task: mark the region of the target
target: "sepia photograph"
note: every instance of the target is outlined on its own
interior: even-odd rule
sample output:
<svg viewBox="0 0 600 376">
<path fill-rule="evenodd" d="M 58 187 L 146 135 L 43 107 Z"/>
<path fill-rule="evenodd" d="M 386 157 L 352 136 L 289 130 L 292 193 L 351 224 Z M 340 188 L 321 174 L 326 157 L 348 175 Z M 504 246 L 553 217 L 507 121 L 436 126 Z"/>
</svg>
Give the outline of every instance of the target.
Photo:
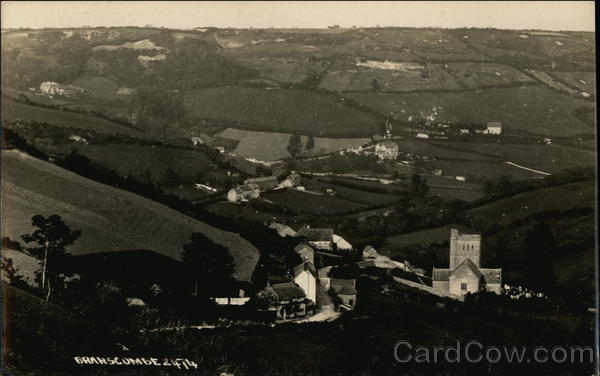
<svg viewBox="0 0 600 376">
<path fill-rule="evenodd" d="M 598 348 L 597 136 L 595 3 L 591 1 L 1 1 L 1 199 L 1 375 L 11 376 L 368 376 L 599 375 Z"/>
</svg>

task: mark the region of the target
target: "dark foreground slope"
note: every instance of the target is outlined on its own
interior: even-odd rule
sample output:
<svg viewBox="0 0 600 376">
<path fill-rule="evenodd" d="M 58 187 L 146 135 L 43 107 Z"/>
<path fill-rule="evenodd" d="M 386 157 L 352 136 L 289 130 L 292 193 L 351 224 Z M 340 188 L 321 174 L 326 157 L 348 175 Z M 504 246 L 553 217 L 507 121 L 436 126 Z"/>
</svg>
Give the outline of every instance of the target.
<svg viewBox="0 0 600 376">
<path fill-rule="evenodd" d="M 183 244 L 189 241 L 192 232 L 200 232 L 229 249 L 236 262 L 236 279 L 248 280 L 258 259 L 258 250 L 238 235 L 223 231 L 179 213 L 165 206 L 139 196 L 95 182 L 17 151 L 2 151 L 2 216 L 3 220 L 2 235 L 16 239 L 32 230 L 30 218 L 38 213 L 44 215 L 59 214 L 71 228 L 82 230 L 82 236 L 69 250 L 74 254 L 87 254 L 114 250 L 148 249 L 175 259 L 179 258 Z"/>
</svg>

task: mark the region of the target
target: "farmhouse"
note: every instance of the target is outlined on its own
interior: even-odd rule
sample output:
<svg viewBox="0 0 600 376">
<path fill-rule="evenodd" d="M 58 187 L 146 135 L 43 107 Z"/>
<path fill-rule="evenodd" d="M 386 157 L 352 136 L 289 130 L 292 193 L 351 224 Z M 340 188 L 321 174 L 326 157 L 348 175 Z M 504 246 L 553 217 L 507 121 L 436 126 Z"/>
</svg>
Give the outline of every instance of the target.
<svg viewBox="0 0 600 376">
<path fill-rule="evenodd" d="M 309 228 L 301 228 L 296 234 L 297 237 L 304 237 L 308 244 L 312 246 L 317 249 L 328 250 L 333 250 L 334 241 L 333 240 L 333 229 L 329 228 L 318 229 L 318 228 L 313 229 Z"/>
<path fill-rule="evenodd" d="M 301 184 L 301 176 L 297 173 L 293 172 L 284 179 L 280 184 L 281 187 L 293 187 L 297 186 Z"/>
<path fill-rule="evenodd" d="M 486 126 L 486 130 L 484 132 L 485 134 L 496 135 L 500 135 L 502 132 L 502 123 L 498 121 L 491 121 L 493 122 L 488 122 Z"/>
<path fill-rule="evenodd" d="M 76 86 L 64 85 L 55 82 L 47 81 L 41 83 L 39 88 L 43 94 L 52 95 L 58 95 L 67 96 L 79 94 L 84 94 L 85 90 Z"/>
<path fill-rule="evenodd" d="M 395 142 L 387 140 L 377 144 L 375 147 L 375 153 L 377 157 L 381 160 L 388 159 L 396 159 L 398 155 L 398 146 Z"/>
<path fill-rule="evenodd" d="M 272 299 L 267 310 L 275 313 L 275 318 L 284 320 L 299 317 L 305 317 L 311 310 L 314 314 L 315 306 L 307 299 L 303 289 L 293 282 L 287 282 L 268 286 L 258 294 L 269 295 Z"/>
<path fill-rule="evenodd" d="M 439 269 L 434 267 L 432 274 L 433 288 L 449 293 L 457 295 L 463 295 L 474 292 L 483 291 L 490 291 L 500 294 L 501 290 L 501 269 L 485 269 L 480 267 L 480 257 L 481 235 L 477 234 L 461 234 L 455 229 L 451 229 L 450 242 L 450 257 L 448 269 Z"/>
<path fill-rule="evenodd" d="M 350 153 L 359 154 L 364 151 L 362 145 L 351 145 L 346 148 L 346 152 Z"/>
<path fill-rule="evenodd" d="M 277 177 L 273 176 L 266 176 L 268 177 L 264 177 L 249 179 L 245 180 L 244 184 L 254 184 L 258 187 L 260 191 L 264 191 L 271 190 L 278 187 L 279 183 Z"/>
<path fill-rule="evenodd" d="M 167 55 L 163 54 L 159 54 L 154 56 L 139 55 L 137 60 L 141 63 L 140 64 L 147 68 L 153 66 L 156 62 L 165 60 Z"/>
<path fill-rule="evenodd" d="M 260 191 L 257 185 L 253 184 L 245 184 L 240 186 L 239 186 L 228 191 L 227 196 L 227 201 L 233 202 L 248 201 L 252 199 L 260 197 Z"/>
</svg>

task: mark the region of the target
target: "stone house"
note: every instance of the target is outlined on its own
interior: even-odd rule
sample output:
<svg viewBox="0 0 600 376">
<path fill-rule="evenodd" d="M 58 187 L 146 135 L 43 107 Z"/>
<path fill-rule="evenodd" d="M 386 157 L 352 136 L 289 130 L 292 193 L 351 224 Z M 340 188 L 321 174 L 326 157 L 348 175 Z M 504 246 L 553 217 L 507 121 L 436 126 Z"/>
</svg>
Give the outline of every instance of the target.
<svg viewBox="0 0 600 376">
<path fill-rule="evenodd" d="M 275 299 L 266 310 L 273 312 L 276 319 L 284 320 L 308 316 L 306 315 L 314 314 L 315 308 L 314 304 L 307 299 L 303 289 L 293 282 L 287 282 L 283 283 L 275 284 L 266 287 L 262 292 L 270 295 Z"/>
<path fill-rule="evenodd" d="M 458 230 L 452 228 L 450 238 L 450 253 L 449 268 L 445 269 L 439 269 L 434 267 L 432 273 L 432 282 L 433 288 L 452 294 L 461 296 L 470 293 L 482 291 L 490 291 L 500 294 L 501 290 L 501 277 L 502 269 L 497 269 L 481 268 L 480 263 L 481 239 L 481 235 L 477 234 L 460 234 Z"/>
<path fill-rule="evenodd" d="M 237 202 L 248 201 L 252 199 L 260 197 L 260 191 L 257 185 L 251 184 L 245 184 L 229 190 L 227 194 L 227 200 L 230 202 Z"/>
<path fill-rule="evenodd" d="M 390 159 L 396 159 L 398 155 L 398 146 L 395 142 L 388 140 L 381 142 L 377 143 L 375 147 L 375 153 L 377 157 L 381 160 Z"/>
<path fill-rule="evenodd" d="M 502 132 L 502 123 L 498 121 L 494 121 L 490 122 L 487 122 L 486 129 L 484 132 L 485 134 L 496 135 L 500 135 Z"/>
<path fill-rule="evenodd" d="M 302 180 L 300 175 L 297 173 L 293 172 L 287 176 L 279 185 L 281 187 L 294 187 L 300 185 Z"/>
</svg>

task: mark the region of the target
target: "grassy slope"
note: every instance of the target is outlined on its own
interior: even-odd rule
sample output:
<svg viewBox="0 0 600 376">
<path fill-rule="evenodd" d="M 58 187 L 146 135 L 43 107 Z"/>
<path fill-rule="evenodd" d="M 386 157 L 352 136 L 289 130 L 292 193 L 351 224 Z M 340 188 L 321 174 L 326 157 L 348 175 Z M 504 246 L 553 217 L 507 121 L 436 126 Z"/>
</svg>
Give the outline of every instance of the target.
<svg viewBox="0 0 600 376">
<path fill-rule="evenodd" d="M 289 89 L 270 90 L 245 88 L 222 87 L 190 91 L 184 99 L 188 117 L 223 119 L 259 126 L 258 129 L 286 131 L 294 131 L 305 134 L 324 135 L 330 134 L 341 135 L 357 135 L 370 136 L 378 130 L 376 118 L 369 114 L 334 102 L 331 98 L 319 95 L 309 91 Z"/>
<path fill-rule="evenodd" d="M 569 136 L 581 134 L 591 134 L 595 132 L 594 127 L 583 123 L 571 113 L 576 107 L 591 107 L 589 102 L 559 94 L 544 86 L 521 86 L 523 87 L 470 90 L 458 93 L 454 92 L 420 92 L 401 94 L 371 93 L 349 93 L 345 96 L 385 113 L 393 112 L 399 115 L 399 119 L 406 121 L 410 115 L 418 115 L 420 111 L 427 113 L 435 106 L 443 108 L 438 120 L 464 123 L 477 123 L 484 124 L 488 121 L 496 120 L 502 121 L 506 132 L 525 131 L 535 134 L 551 136 Z"/>
<path fill-rule="evenodd" d="M 486 204 L 468 211 L 467 214 L 473 223 L 497 224 L 503 226 L 514 226 L 515 237 L 522 230 L 527 231 L 518 221 L 550 211 L 563 212 L 576 209 L 594 208 L 595 203 L 595 187 L 593 182 L 581 182 L 531 191 Z M 557 286 L 570 286 L 588 290 L 593 282 L 594 266 L 594 249 L 579 245 L 578 242 L 595 235 L 593 214 L 579 213 L 569 213 L 554 217 L 549 222 L 554 234 L 554 241 L 560 252 L 551 255 Z M 388 237 L 381 252 L 390 255 L 405 255 L 403 248 L 412 245 L 428 247 L 436 243 L 447 242 L 449 238 L 450 228 L 466 229 L 460 226 L 450 225 L 441 227 Z M 519 264 L 505 271 L 505 278 L 510 284 L 514 280 L 521 281 L 525 278 Z M 514 260 L 520 259 L 523 255 L 507 254 L 503 257 Z M 511 245 L 506 249 L 509 254 Z M 448 252 L 446 248 L 439 252 Z"/>
<path fill-rule="evenodd" d="M 88 180 L 70 172 L 15 151 L 2 151 L 2 214 L 3 222 L 2 235 L 17 239 L 20 235 L 31 231 L 30 219 L 32 215 L 39 214 L 45 215 L 58 214 L 73 228 L 82 229 L 83 235 L 69 250 L 75 254 L 85 254 L 105 251 L 135 249 L 148 249 L 178 259 L 182 244 L 188 241 L 192 232 L 201 232 L 229 249 L 236 261 L 236 275 L 238 279 L 244 280 L 249 278 L 258 259 L 258 250 L 245 240 L 234 234 L 223 231 L 193 219 L 159 204 L 131 193 L 123 191 Z"/>
<path fill-rule="evenodd" d="M 77 128 L 84 130 L 91 130 L 103 133 L 124 134 L 144 138 L 148 137 L 145 133 L 107 120 L 92 116 L 77 113 L 67 112 L 16 103 L 12 101 L 8 102 L 2 101 L 2 120 L 13 120 L 17 118 L 55 125 Z"/>
</svg>

